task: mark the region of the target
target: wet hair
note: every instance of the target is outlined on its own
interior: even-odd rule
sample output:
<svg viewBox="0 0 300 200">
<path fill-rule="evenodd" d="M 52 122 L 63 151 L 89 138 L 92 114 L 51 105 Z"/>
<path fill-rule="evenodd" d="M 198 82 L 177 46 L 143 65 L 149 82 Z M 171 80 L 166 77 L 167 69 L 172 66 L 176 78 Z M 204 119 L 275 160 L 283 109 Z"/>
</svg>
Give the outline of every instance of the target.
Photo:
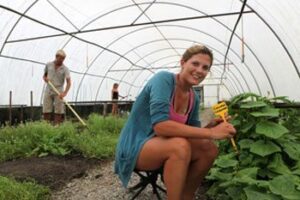
<svg viewBox="0 0 300 200">
<path fill-rule="evenodd" d="M 187 49 L 186 50 L 182 56 L 182 60 L 185 62 L 189 60 L 191 57 L 197 54 L 204 54 L 209 56 L 211 60 L 210 66 L 212 65 L 213 61 L 213 54 L 211 50 L 205 46 L 203 45 L 194 45 Z"/>
</svg>

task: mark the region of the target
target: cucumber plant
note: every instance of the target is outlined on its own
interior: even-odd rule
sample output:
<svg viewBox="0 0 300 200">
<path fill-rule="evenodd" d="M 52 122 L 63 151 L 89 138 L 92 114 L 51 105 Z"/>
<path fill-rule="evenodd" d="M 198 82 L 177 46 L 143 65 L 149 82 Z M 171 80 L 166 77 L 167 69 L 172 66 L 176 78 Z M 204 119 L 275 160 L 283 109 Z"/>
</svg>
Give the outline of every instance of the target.
<svg viewBox="0 0 300 200">
<path fill-rule="evenodd" d="M 232 122 L 237 130 L 236 139 L 240 153 L 236 155 L 228 141 L 222 141 L 218 142 L 220 154 L 206 178 L 211 185 L 207 193 L 208 197 L 213 199 L 256 200 L 260 199 L 273 200 L 281 199 L 292 200 L 300 200 L 300 113 L 299 109 L 292 108 L 284 109 L 275 108 L 273 103 L 280 101 L 285 103 L 292 104 L 286 97 L 279 97 L 270 99 L 249 93 L 236 96 L 229 102 L 229 113 L 233 118 Z"/>
</svg>

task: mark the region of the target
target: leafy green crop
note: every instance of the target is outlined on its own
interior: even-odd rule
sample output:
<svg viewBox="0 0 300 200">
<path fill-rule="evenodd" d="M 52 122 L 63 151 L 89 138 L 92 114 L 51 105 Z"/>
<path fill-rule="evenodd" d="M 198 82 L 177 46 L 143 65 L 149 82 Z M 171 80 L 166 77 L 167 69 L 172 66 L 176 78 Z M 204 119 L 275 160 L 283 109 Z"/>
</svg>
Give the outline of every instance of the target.
<svg viewBox="0 0 300 200">
<path fill-rule="evenodd" d="M 50 199 L 50 193 L 49 189 L 43 186 L 38 185 L 32 182 L 25 182 L 21 183 L 9 178 L 3 177 L 0 176 L 0 199 L 3 200 L 15 200 L 19 199 L 26 200 L 45 200 Z"/>
<path fill-rule="evenodd" d="M 73 124 L 68 121 L 57 127 L 52 126 L 45 122 L 33 122 L 20 125 L 16 127 L 4 127 L 0 129 L 0 161 L 10 160 L 23 157 L 38 156 L 45 156 L 49 154 L 63 156 L 73 153 L 79 153 L 86 157 L 93 158 L 108 158 L 113 157 L 115 151 L 115 147 L 122 127 L 126 119 L 122 118 L 107 117 L 105 118 L 95 114 L 91 114 L 87 122 L 89 129 L 79 129 L 77 124 Z"/>
<path fill-rule="evenodd" d="M 219 148 L 221 152 L 208 176 L 206 177 L 212 185 L 207 192 L 208 196 L 213 199 L 254 200 L 278 200 L 282 199 L 291 200 L 300 200 L 300 110 L 290 108 L 284 109 L 278 109 L 273 106 L 273 101 L 280 101 L 293 104 L 284 97 L 269 99 L 251 93 L 247 93 L 234 97 L 231 101 L 229 108 L 230 115 L 234 116 L 232 122 L 235 126 L 237 130 L 236 140 L 240 151 L 240 155 L 236 155 L 228 141 L 222 141 L 218 142 Z"/>
<path fill-rule="evenodd" d="M 52 126 L 45 122 L 35 122 L 23 124 L 16 127 L 4 127 L 0 129 L 0 162 L 2 161 L 33 156 L 45 156 L 49 154 L 61 156 L 74 153 L 79 153 L 84 156 L 90 158 L 110 158 L 114 156 L 116 144 L 121 130 L 124 124 L 126 119 L 122 118 L 108 117 L 105 118 L 95 114 L 91 114 L 87 122 L 89 129 L 80 129 L 78 124 L 73 124 L 68 121 L 57 127 Z M 22 183 L 0 176 L 0 200 L 9 199 L 35 200 L 50 199 L 49 189 L 31 182 L 26 182 Z"/>
</svg>

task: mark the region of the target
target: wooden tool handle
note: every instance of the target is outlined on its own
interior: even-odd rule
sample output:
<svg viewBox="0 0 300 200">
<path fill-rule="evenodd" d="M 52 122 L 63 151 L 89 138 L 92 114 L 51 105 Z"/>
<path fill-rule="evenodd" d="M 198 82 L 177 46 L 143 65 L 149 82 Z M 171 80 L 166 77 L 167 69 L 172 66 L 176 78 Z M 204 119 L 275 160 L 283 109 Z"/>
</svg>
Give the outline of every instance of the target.
<svg viewBox="0 0 300 200">
<path fill-rule="evenodd" d="M 72 107 L 66 100 L 62 99 L 62 100 L 69 108 L 78 119 L 83 125 L 83 126 L 87 126 L 87 125 L 77 113 Z M 60 95 L 60 93 L 57 89 L 52 83 L 49 79 L 48 82 L 48 83 L 57 95 Z"/>
</svg>

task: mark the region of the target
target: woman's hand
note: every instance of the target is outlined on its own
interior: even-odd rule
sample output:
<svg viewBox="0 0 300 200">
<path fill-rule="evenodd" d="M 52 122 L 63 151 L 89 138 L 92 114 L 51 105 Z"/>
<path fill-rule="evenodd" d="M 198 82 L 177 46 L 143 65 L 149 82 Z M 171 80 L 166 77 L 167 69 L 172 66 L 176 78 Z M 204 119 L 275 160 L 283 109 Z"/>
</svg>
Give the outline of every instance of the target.
<svg viewBox="0 0 300 200">
<path fill-rule="evenodd" d="M 211 132 L 211 138 L 214 139 L 222 139 L 231 138 L 236 134 L 236 130 L 232 124 L 225 122 L 221 122 L 221 123 L 212 128 L 210 128 Z"/>
<path fill-rule="evenodd" d="M 214 127 L 221 123 L 222 121 L 223 123 L 223 119 L 220 117 L 216 118 L 215 118 L 210 121 L 206 126 L 206 128 L 209 128 Z M 225 118 L 227 122 L 231 120 L 233 118 L 229 115 L 226 115 Z"/>
</svg>

